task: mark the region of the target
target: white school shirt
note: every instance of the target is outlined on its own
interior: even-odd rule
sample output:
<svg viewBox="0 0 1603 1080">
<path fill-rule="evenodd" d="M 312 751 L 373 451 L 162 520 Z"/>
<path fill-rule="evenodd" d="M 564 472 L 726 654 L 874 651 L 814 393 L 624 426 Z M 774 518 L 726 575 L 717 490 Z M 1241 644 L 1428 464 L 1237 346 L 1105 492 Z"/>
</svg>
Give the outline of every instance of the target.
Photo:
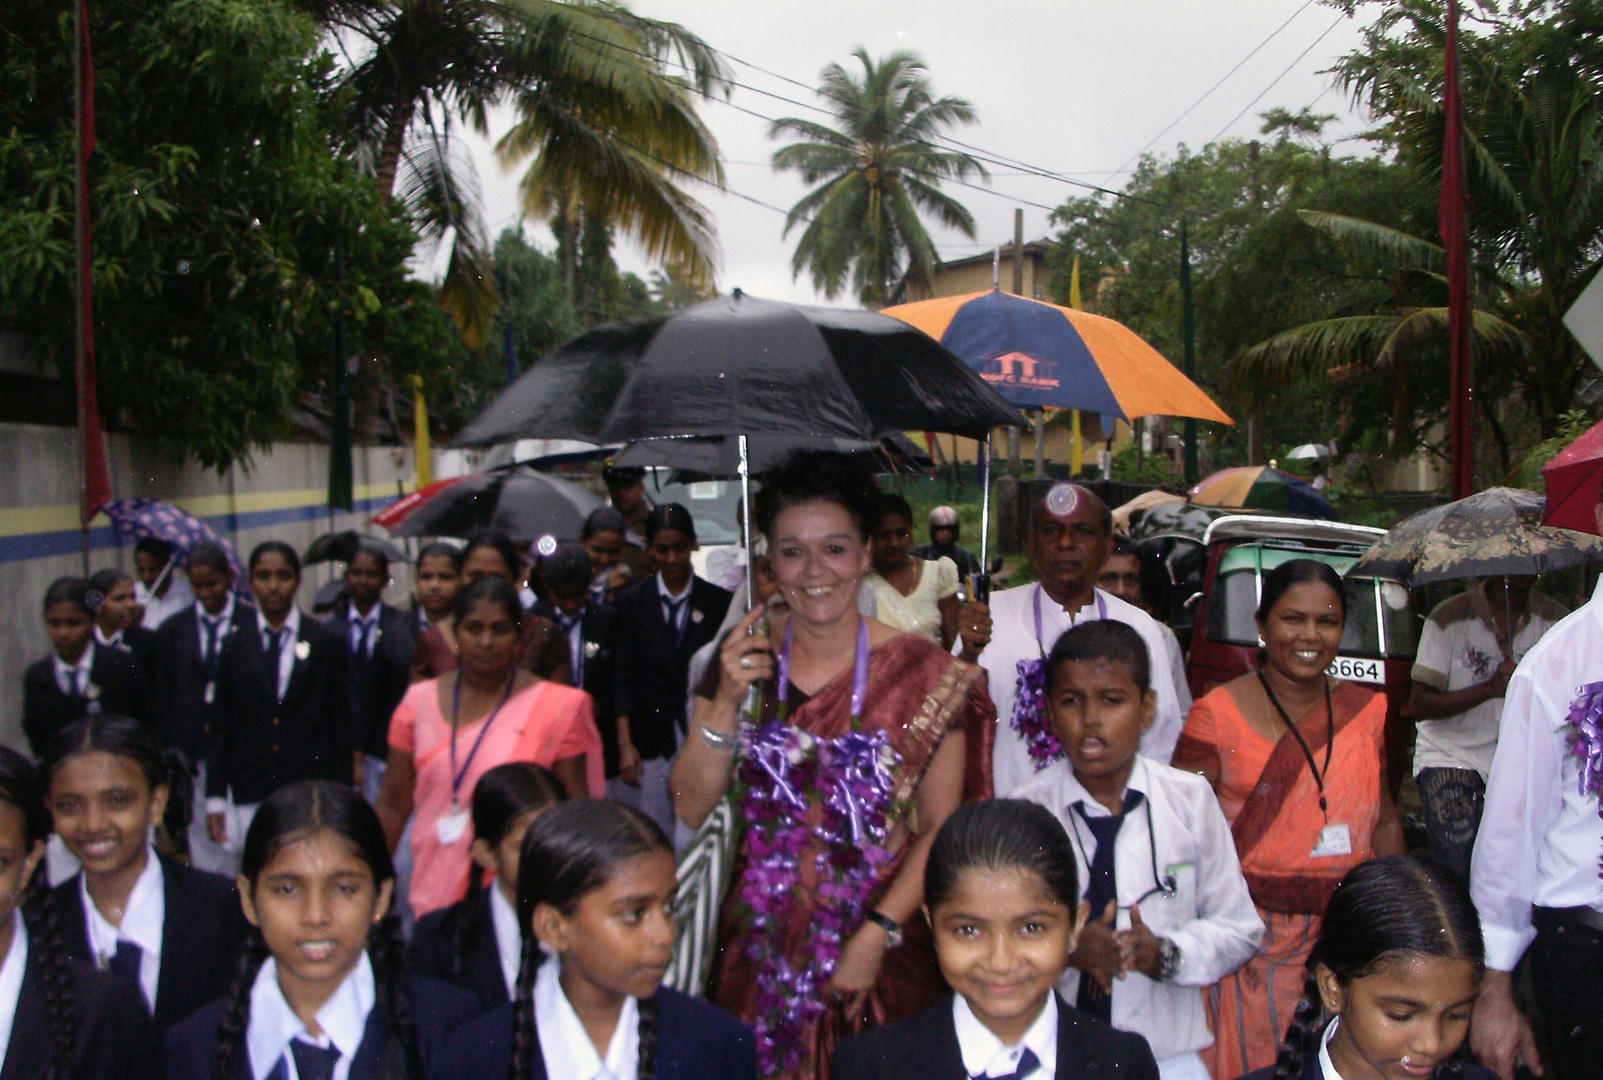
<svg viewBox="0 0 1603 1080">
<path fill-rule="evenodd" d="M 286 694 L 296 660 L 296 647 L 298 643 L 301 617 L 298 606 L 292 606 L 288 615 L 280 630 L 283 634 L 278 660 L 277 698 L 281 702 Z M 257 617 L 258 640 L 262 642 L 265 651 L 267 635 L 273 632 L 265 616 L 258 610 Z"/>
<path fill-rule="evenodd" d="M 163 622 L 197 601 L 188 581 L 175 569 L 169 576 L 169 586 L 164 597 L 156 597 L 136 577 L 135 584 L 136 601 L 144 607 L 143 627 L 153 630 L 158 629 Z"/>
<path fill-rule="evenodd" d="M 673 625 L 676 634 L 682 635 L 691 615 L 689 599 L 695 581 L 694 574 L 682 592 L 675 594 L 670 591 L 659 572 L 656 576 L 656 584 L 660 610 L 666 614 L 667 604 L 678 604 Z"/>
<path fill-rule="evenodd" d="M 165 912 L 164 874 L 154 849 L 147 848 L 146 864 L 129 895 L 120 927 L 112 925 L 98 910 L 88 892 L 86 876 L 79 874 L 80 898 L 85 913 L 90 947 L 97 969 L 108 970 L 119 940 L 127 940 L 142 950 L 139 980 L 147 1009 L 154 1012 L 162 953 Z"/>
<path fill-rule="evenodd" d="M 998 714 L 993 756 L 994 795 L 998 798 L 1012 797 L 1018 789 L 1038 775 L 1024 740 L 1011 724 L 1016 695 L 1019 661 L 1039 659 L 1075 623 L 1098 618 L 1097 598 L 1104 602 L 1108 618 L 1124 622 L 1139 632 L 1148 648 L 1157 704 L 1155 721 L 1141 739 L 1141 753 L 1150 759 L 1166 763 L 1172 758 L 1184 719 L 1172 680 L 1164 677 L 1168 653 L 1157 622 L 1144 611 L 1098 588 L 1091 603 L 1071 615 L 1041 589 L 1042 637 L 1037 644 L 1032 604 L 1038 586 L 1031 583 L 994 594 L 990 601 L 993 637 L 976 662 L 988 672 L 989 692 Z M 954 654 L 962 650 L 961 638 L 954 646 Z"/>
<path fill-rule="evenodd" d="M 1158 936 L 1171 939 L 1182 953 L 1176 978 L 1163 984 L 1135 971 L 1115 983 L 1110 1017 L 1115 1028 L 1145 1036 L 1159 1061 L 1212 1045 L 1201 992 L 1250 960 L 1265 932 L 1241 870 L 1229 827 L 1210 786 L 1202 777 L 1137 756 L 1127 788 L 1145 796 L 1127 816 L 1115 840 L 1116 929 L 1130 929 L 1129 906 L 1139 902 L 1143 922 Z M 1042 804 L 1058 818 L 1069 832 L 1081 870 L 1082 897 L 1089 888 L 1088 868 L 1096 849 L 1096 839 L 1073 806 L 1079 802 L 1091 818 L 1111 816 L 1079 783 L 1067 762 L 1059 761 L 1013 796 Z M 1076 1000 L 1081 973 L 1070 967 L 1058 985 L 1066 1000 Z M 1174 896 L 1157 892 L 1140 899 L 1168 876 L 1174 876 Z"/>
<path fill-rule="evenodd" d="M 96 645 L 91 639 L 77 663 L 69 665 L 57 654 L 52 654 L 53 666 L 56 682 L 61 691 L 69 696 L 86 695 L 91 684 L 91 673 Z"/>
<path fill-rule="evenodd" d="M 632 1080 L 639 1072 L 638 999 L 626 996 L 603 1060 L 560 986 L 560 956 L 548 955 L 537 971 L 533 999 L 540 1049 L 547 1076 L 567 1080 Z"/>
<path fill-rule="evenodd" d="M 376 1001 L 376 983 L 370 960 L 365 950 L 355 967 L 315 1016 L 323 1035 L 314 1039 L 283 996 L 272 957 L 264 962 L 253 985 L 246 1041 L 253 1080 L 267 1080 L 283 1061 L 285 1080 L 300 1080 L 289 1045 L 294 1039 L 325 1048 L 332 1046 L 340 1052 L 332 1080 L 348 1080 L 353 1061 L 365 1033 L 367 1021 Z"/>
<path fill-rule="evenodd" d="M 1603 883 L 1597 870 L 1603 853 L 1603 821 L 1599 817 L 1597 797 L 1579 795 L 1578 762 L 1567 750 L 1563 723 L 1579 686 L 1603 680 L 1603 582 L 1602 578 L 1590 601 L 1556 625 L 1529 651 L 1511 678 L 1504 701 L 1499 739 L 1488 779 L 1485 806 L 1472 860 L 1471 893 L 1480 914 L 1488 967 L 1511 972 L 1535 936 L 1532 926 L 1532 905 L 1556 908 L 1586 906 L 1603 912 Z"/>
<path fill-rule="evenodd" d="M 115 634 L 108 637 L 97 623 L 93 630 L 94 642 L 98 645 L 106 647 L 125 648 L 124 641 L 124 631 L 120 630 Z"/>
<path fill-rule="evenodd" d="M 1322 1074 L 1323 1080 L 1344 1080 L 1340 1072 L 1336 1070 L 1330 1057 L 1328 1049 L 1329 1042 L 1337 1030 L 1340 1021 L 1337 1017 L 1328 1024 L 1321 1038 L 1318 1059 Z"/>
<path fill-rule="evenodd" d="M 966 1074 L 970 1077 L 983 1076 L 1005 1077 L 1015 1073 L 1024 1047 L 1034 1052 L 1040 1063 L 1038 1070 L 1026 1075 L 1029 1080 L 1048 1080 L 1056 1075 L 1059 1015 L 1055 995 L 1049 994 L 1042 1010 L 1017 1046 L 1008 1047 L 974 1015 L 965 998 L 954 994 L 953 1007 L 954 1026 Z"/>
<path fill-rule="evenodd" d="M 515 907 L 506 897 L 497 883 L 492 883 L 490 887 L 490 906 L 499 962 L 509 999 L 515 1000 L 518 976 L 521 962 L 522 938 L 519 920 Z"/>
<path fill-rule="evenodd" d="M 20 907 L 13 911 L 13 933 L 11 945 L 0 968 L 0 1065 L 4 1062 L 8 1051 L 24 977 L 28 955 L 28 938 Z"/>
</svg>

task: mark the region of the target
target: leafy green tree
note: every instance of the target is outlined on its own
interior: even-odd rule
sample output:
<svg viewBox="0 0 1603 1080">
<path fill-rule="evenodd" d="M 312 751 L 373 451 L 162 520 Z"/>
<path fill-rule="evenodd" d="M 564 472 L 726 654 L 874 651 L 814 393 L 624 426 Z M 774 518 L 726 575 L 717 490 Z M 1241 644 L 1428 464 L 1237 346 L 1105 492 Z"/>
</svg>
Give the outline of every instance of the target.
<svg viewBox="0 0 1603 1080">
<path fill-rule="evenodd" d="M 774 168 L 797 171 L 814 189 L 790 209 L 784 233 L 805 222 L 792 262 L 794 276 L 809 271 L 815 287 L 831 299 L 841 294 L 849 280 L 863 304 L 882 307 L 894 283 L 905 274 L 911 280 L 928 282 L 936 264 L 935 251 L 920 215 L 925 212 L 972 239 L 976 223 L 963 205 L 939 189 L 943 180 L 986 176 L 983 166 L 971 156 L 936 144 L 949 128 L 978 121 L 970 102 L 953 96 L 936 97 L 921 60 L 901 51 L 876 61 L 861 47 L 852 54 L 862 68 L 861 79 L 836 62 L 823 69 L 819 91 L 836 117 L 836 127 L 802 118 L 783 118 L 771 124 L 770 137 L 793 135 L 801 139 L 774 152 Z"/>
<path fill-rule="evenodd" d="M 173 452 L 221 468 L 287 432 L 292 404 L 319 390 L 333 368 L 333 320 L 341 320 L 352 356 L 384 355 L 394 371 L 426 371 L 435 358 L 411 351 L 417 335 L 385 336 L 410 318 L 404 266 L 414 243 L 408 224 L 338 149 L 327 99 L 329 69 L 314 23 L 280 0 L 92 0 L 89 7 L 97 67 L 97 149 L 91 160 L 90 191 L 102 406 L 111 425 L 157 438 Z M 71 371 L 74 320 L 72 18 L 66 5 L 13 4 L 0 15 L 0 320 Z"/>
<path fill-rule="evenodd" d="M 1234 427 L 1202 424 L 1206 468 L 1246 463 L 1250 430 L 1263 448 L 1341 437 L 1344 443 L 1387 443 L 1391 413 L 1387 387 L 1377 381 L 1331 382 L 1325 370 L 1283 373 L 1271 380 L 1241 378 L 1231 363 L 1241 351 L 1266 338 L 1332 312 L 1374 304 L 1387 295 L 1383 283 L 1354 276 L 1339 245 L 1304 221 L 1300 211 L 1309 208 L 1374 218 L 1408 228 L 1422 227 L 1435 212 L 1427 187 L 1405 169 L 1377 158 L 1337 156 L 1322 140 L 1323 117 L 1275 109 L 1265 114 L 1264 141 L 1225 140 L 1193 153 L 1182 145 L 1173 160 L 1144 156 L 1122 199 L 1087 197 L 1067 201 L 1053 216 L 1062 229 L 1050 260 L 1049 292 L 1066 303 L 1072 264 L 1078 254 L 1087 306 L 1129 326 L 1177 365 L 1183 352 L 1179 273 L 1179 222 L 1188 221 L 1197 312 L 1198 381 L 1239 423 Z"/>
</svg>

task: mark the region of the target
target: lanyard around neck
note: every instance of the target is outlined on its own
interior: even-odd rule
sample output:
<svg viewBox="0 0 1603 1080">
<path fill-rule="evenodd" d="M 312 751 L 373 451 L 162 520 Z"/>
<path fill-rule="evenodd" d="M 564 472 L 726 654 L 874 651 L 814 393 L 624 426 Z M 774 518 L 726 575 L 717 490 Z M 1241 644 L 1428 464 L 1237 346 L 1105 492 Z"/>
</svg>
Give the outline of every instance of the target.
<svg viewBox="0 0 1603 1080">
<path fill-rule="evenodd" d="M 453 691 L 450 744 L 450 770 L 452 781 L 452 806 L 459 805 L 458 795 L 463 782 L 484 740 L 503 707 L 511 697 L 517 674 L 515 665 L 510 674 L 504 694 L 500 702 L 485 721 L 474 741 L 467 758 L 458 771 L 457 764 L 457 740 L 462 678 L 462 672 L 458 672 Z"/>
<path fill-rule="evenodd" d="M 860 729 L 868 681 L 869 639 L 867 620 L 860 616 L 855 648 L 851 710 L 852 725 L 854 730 Z M 794 619 L 787 622 L 778 662 L 778 680 L 777 698 L 782 718 L 787 712 L 790 664 L 790 658 L 794 634 Z"/>
<path fill-rule="evenodd" d="M 1047 653 L 1044 644 L 1044 636 L 1041 600 L 1043 590 L 1038 582 L 1032 598 L 1035 635 L 1038 648 L 1043 659 Z M 1097 620 L 1104 620 L 1108 617 L 1105 599 L 1100 592 L 1093 590 L 1097 611 Z M 1075 613 L 1070 614 L 1071 628 L 1075 623 Z"/>
<path fill-rule="evenodd" d="M 1325 677 L 1324 686 L 1328 731 L 1323 774 L 1316 763 L 1308 742 L 1276 697 L 1261 669 L 1256 674 L 1271 704 L 1287 726 L 1302 750 L 1318 787 L 1320 808 L 1328 824 L 1328 807 L 1326 793 L 1325 777 L 1328 773 L 1332 756 L 1334 739 L 1334 717 L 1329 677 Z"/>
</svg>

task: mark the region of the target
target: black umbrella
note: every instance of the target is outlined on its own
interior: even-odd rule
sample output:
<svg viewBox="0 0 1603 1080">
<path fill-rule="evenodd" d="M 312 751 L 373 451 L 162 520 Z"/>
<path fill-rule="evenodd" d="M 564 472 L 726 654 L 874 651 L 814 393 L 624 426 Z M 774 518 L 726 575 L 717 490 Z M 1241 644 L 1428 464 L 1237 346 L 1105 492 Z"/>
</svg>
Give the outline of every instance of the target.
<svg viewBox="0 0 1603 1080">
<path fill-rule="evenodd" d="M 527 466 L 515 466 L 469 476 L 448 485 L 439 485 L 432 497 L 408 508 L 404 520 L 391 524 L 379 517 L 394 536 L 441 536 L 466 537 L 486 529 L 500 530 L 519 542 L 529 542 L 547 533 L 561 539 L 576 539 L 588 514 L 605 503 L 595 494 L 573 483 L 552 477 Z"/>
<path fill-rule="evenodd" d="M 981 439 L 995 426 L 1025 426 L 1025 420 L 961 360 L 923 333 L 900 321 L 872 312 L 816 308 L 762 300 L 736 293 L 641 323 L 600 327 L 578 337 L 534 365 L 461 432 L 456 445 L 484 445 L 524 438 L 572 438 L 602 443 L 685 436 L 772 435 L 815 436 L 871 441 L 896 430 L 945 431 Z"/>
<path fill-rule="evenodd" d="M 870 441 L 901 430 L 929 430 L 985 439 L 996 426 L 1025 426 L 1025 420 L 961 360 L 918 329 L 879 313 L 806 307 L 756 299 L 735 293 L 642 323 L 601 327 L 580 336 L 537 363 L 461 432 L 457 445 L 483 445 L 526 437 L 573 438 L 599 443 L 694 436 L 735 436 L 743 486 L 749 479 L 748 436 L 807 436 Z"/>
<path fill-rule="evenodd" d="M 930 467 L 931 457 L 900 433 L 893 433 L 876 442 L 817 436 L 748 436 L 749 465 L 752 475 L 759 476 L 779 466 L 793 453 L 803 450 L 820 450 L 871 455 L 878 472 L 917 472 Z M 727 479 L 740 476 L 739 437 L 697 437 L 642 440 L 630 444 L 615 456 L 614 464 L 621 466 L 656 466 L 678 470 L 687 477 Z"/>
<path fill-rule="evenodd" d="M 360 548 L 370 548 L 382 552 L 390 562 L 409 562 L 409 557 L 403 549 L 382 539 L 362 534 L 354 530 L 345 530 L 321 535 L 312 541 L 303 557 L 303 562 L 308 565 L 331 561 L 349 563 Z"/>
</svg>

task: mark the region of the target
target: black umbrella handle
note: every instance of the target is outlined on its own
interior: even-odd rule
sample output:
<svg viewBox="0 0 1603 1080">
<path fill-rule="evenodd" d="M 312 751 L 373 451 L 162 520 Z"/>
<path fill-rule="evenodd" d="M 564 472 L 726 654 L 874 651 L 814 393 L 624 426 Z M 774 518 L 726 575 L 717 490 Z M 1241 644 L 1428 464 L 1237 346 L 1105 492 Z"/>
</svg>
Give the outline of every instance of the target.
<svg viewBox="0 0 1603 1080">
<path fill-rule="evenodd" d="M 973 576 L 973 600 L 980 603 L 988 604 L 991 590 L 991 575 L 985 571 Z"/>
</svg>

